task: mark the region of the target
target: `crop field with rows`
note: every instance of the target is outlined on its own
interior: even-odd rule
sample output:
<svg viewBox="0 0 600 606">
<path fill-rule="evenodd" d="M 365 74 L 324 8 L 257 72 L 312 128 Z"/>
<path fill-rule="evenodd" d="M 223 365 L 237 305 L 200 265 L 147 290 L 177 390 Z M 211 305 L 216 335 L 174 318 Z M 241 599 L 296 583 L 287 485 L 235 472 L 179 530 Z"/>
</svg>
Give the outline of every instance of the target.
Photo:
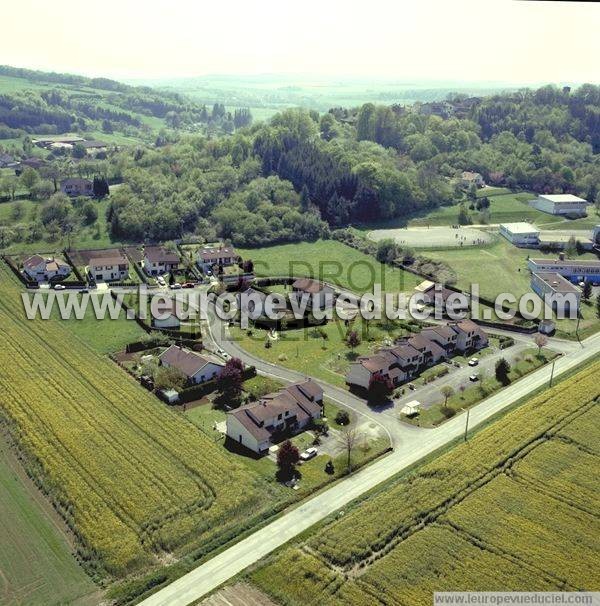
<svg viewBox="0 0 600 606">
<path fill-rule="evenodd" d="M 108 359 L 99 355 L 69 333 L 58 321 L 27 320 L 24 314 L 19 289 L 6 268 L 0 269 L 0 323 L 3 333 L 3 345 L 0 349 L 0 415 L 23 453 L 28 472 L 48 495 L 77 537 L 79 557 L 100 574 L 120 575 L 158 561 L 156 557 L 190 544 L 199 545 L 226 535 L 262 509 L 258 479 L 252 472 L 226 457 L 221 448 L 182 416 L 170 410 L 123 373 Z"/>
<path fill-rule="evenodd" d="M 319 533 L 269 559 L 251 574 L 251 580 L 283 605 L 304 605 L 306 596 L 319 587 L 324 605 L 431 604 L 433 591 L 466 590 L 600 590 L 600 462 L 598 458 L 600 386 L 597 381 L 600 363 L 595 363 L 536 397 L 474 436 L 471 440 L 376 493 L 321 529 Z"/>
</svg>

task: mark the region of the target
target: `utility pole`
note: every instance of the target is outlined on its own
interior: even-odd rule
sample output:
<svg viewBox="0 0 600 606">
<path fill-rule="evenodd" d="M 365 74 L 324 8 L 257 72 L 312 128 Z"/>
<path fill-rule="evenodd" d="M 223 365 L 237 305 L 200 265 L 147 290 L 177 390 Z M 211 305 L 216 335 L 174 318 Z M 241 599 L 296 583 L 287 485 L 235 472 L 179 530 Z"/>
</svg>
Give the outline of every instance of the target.
<svg viewBox="0 0 600 606">
<path fill-rule="evenodd" d="M 555 359 L 552 363 L 550 380 L 549 385 L 549 387 L 552 387 L 553 379 L 555 364 L 556 360 Z"/>
<path fill-rule="evenodd" d="M 466 419 L 464 437 L 464 442 L 468 441 L 467 440 L 468 429 L 469 421 L 470 409 L 467 409 Z"/>
</svg>

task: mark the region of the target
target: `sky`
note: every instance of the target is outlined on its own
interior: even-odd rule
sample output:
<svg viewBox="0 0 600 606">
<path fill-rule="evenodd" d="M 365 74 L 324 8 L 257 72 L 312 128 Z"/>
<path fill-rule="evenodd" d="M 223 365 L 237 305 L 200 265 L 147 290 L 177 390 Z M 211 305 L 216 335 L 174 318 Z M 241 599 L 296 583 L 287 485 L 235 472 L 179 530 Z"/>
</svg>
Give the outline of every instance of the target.
<svg viewBox="0 0 600 606">
<path fill-rule="evenodd" d="M 82 0 L 21 0 L 7 3 L 2 10 L 3 29 L 0 38 L 0 64 L 121 79 L 151 79 L 201 76 L 211 74 L 309 74 L 332 77 L 365 77 L 374 79 L 463 81 L 596 83 L 600 82 L 600 3 L 493 0 L 298 0 L 232 0 L 224 1 L 188 0 L 102 0 L 93 3 Z"/>
</svg>

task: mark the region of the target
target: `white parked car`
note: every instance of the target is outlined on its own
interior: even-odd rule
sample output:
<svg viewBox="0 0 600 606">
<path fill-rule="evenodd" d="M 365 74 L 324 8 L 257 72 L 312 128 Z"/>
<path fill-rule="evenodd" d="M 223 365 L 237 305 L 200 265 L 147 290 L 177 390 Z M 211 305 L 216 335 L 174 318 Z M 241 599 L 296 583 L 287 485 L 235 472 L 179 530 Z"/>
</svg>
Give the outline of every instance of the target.
<svg viewBox="0 0 600 606">
<path fill-rule="evenodd" d="M 475 374 L 471 375 L 470 375 L 469 379 L 471 382 L 475 382 L 479 381 L 479 376 Z"/>
<path fill-rule="evenodd" d="M 53 286 L 54 290 L 64 290 L 67 288 L 62 284 L 57 284 Z"/>
<path fill-rule="evenodd" d="M 163 277 L 161 276 L 160 275 L 157 279 L 158 284 L 161 286 L 166 286 L 166 283 Z"/>
<path fill-rule="evenodd" d="M 179 283 L 175 283 L 169 286 L 173 290 L 177 290 L 182 288 L 182 285 Z"/>
<path fill-rule="evenodd" d="M 317 456 L 318 452 L 316 448 L 312 447 L 305 449 L 307 450 L 300 454 L 300 459 L 303 461 L 307 461 Z"/>
<path fill-rule="evenodd" d="M 471 358 L 468 363 L 469 366 L 473 367 L 478 365 L 479 364 L 479 360 L 476 358 Z"/>
</svg>

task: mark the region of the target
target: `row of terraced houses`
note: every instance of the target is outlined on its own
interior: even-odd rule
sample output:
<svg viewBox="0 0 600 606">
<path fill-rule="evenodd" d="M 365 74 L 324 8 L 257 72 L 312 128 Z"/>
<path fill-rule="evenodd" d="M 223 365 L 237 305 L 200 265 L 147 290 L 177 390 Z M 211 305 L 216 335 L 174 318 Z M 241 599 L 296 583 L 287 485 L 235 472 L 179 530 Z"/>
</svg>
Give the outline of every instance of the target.
<svg viewBox="0 0 600 606">
<path fill-rule="evenodd" d="M 400 340 L 395 346 L 381 349 L 373 355 L 358 358 L 349 368 L 346 378 L 347 385 L 370 389 L 374 381 L 382 381 L 391 389 L 415 378 L 424 370 L 448 359 L 454 355 L 478 350 L 487 346 L 488 340 L 486 333 L 475 323 L 469 319 L 457 322 L 424 328 L 420 333 Z"/>
</svg>

